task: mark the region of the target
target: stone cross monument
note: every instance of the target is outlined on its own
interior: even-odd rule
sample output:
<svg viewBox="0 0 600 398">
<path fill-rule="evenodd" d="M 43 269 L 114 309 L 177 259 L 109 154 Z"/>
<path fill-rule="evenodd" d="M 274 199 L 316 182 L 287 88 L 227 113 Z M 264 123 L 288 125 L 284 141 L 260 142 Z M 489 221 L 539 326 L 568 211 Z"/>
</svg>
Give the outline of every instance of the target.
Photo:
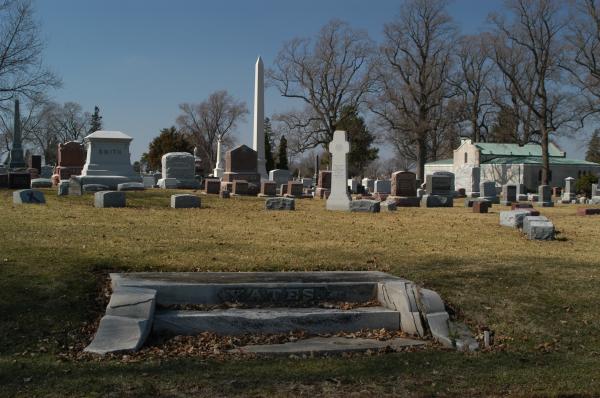
<svg viewBox="0 0 600 398">
<path fill-rule="evenodd" d="M 24 159 L 21 138 L 21 122 L 19 108 L 19 100 L 17 99 L 15 100 L 14 121 L 14 130 L 12 148 L 10 151 L 9 158 L 8 169 L 11 170 L 25 168 L 26 164 Z"/>
<path fill-rule="evenodd" d="M 261 176 L 261 179 L 268 179 L 268 175 L 265 164 L 265 151 L 264 144 L 265 140 L 264 131 L 264 72 L 263 63 L 261 58 L 259 55 L 255 67 L 255 82 L 254 105 L 253 141 L 253 149 L 258 153 L 258 172 Z"/>
<path fill-rule="evenodd" d="M 350 145 L 346 138 L 346 132 L 338 130 L 334 132 L 333 140 L 329 145 L 329 151 L 331 154 L 331 169 L 332 173 L 331 180 L 331 191 L 328 199 L 326 205 L 327 210 L 336 210 L 349 211 L 350 207 L 350 198 L 347 191 L 347 155 L 350 150 Z"/>
<path fill-rule="evenodd" d="M 218 178 L 222 178 L 224 172 L 221 155 L 221 146 L 222 140 L 221 135 L 217 135 L 217 152 L 216 163 L 215 167 L 213 171 L 213 177 Z"/>
</svg>

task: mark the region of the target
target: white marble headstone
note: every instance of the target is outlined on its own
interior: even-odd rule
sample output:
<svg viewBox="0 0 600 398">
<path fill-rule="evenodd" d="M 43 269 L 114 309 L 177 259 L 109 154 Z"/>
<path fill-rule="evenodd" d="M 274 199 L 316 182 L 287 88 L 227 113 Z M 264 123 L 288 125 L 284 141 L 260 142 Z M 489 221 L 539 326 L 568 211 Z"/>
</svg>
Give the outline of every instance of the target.
<svg viewBox="0 0 600 398">
<path fill-rule="evenodd" d="M 331 164 L 332 168 L 331 183 L 331 191 L 325 207 L 329 210 L 334 210 L 349 211 L 350 207 L 350 198 L 347 191 L 347 155 L 350 150 L 350 145 L 346 138 L 346 131 L 337 130 L 334 133 L 333 141 L 329 144 L 329 150 L 332 159 Z"/>
</svg>

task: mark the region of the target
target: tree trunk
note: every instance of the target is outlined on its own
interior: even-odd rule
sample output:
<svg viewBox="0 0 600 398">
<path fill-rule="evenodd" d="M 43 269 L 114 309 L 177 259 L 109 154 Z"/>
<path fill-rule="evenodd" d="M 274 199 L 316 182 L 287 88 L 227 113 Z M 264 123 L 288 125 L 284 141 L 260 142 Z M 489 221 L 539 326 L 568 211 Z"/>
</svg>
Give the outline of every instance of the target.
<svg viewBox="0 0 600 398">
<path fill-rule="evenodd" d="M 422 134 L 417 140 L 417 171 L 417 177 L 423 184 L 425 181 L 425 173 L 424 168 L 426 161 L 426 142 L 425 138 Z"/>
<path fill-rule="evenodd" d="M 549 185 L 549 176 L 550 172 L 549 159 L 549 145 L 548 130 L 544 124 L 540 123 L 540 127 L 542 152 L 542 182 L 541 180 L 542 185 Z"/>
</svg>

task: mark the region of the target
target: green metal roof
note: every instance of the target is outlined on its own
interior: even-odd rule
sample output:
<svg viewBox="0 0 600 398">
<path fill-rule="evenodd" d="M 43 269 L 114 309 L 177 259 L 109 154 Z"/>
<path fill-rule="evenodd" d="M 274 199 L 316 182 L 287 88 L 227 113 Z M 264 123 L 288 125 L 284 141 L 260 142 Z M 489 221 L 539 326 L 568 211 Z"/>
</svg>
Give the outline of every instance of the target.
<svg viewBox="0 0 600 398">
<path fill-rule="evenodd" d="M 512 157 L 501 157 L 490 159 L 486 161 L 482 162 L 482 164 L 542 164 L 542 158 L 537 156 L 524 156 L 518 157 L 514 156 Z M 571 159 L 559 157 L 550 157 L 549 160 L 550 164 L 555 165 L 579 165 L 596 166 L 600 166 L 600 164 L 583 160 Z"/>
<path fill-rule="evenodd" d="M 542 152 L 541 145 L 537 144 L 528 144 L 521 146 L 518 144 L 496 143 L 475 143 L 474 145 L 479 149 L 481 155 L 506 156 L 542 156 Z M 556 146 L 551 143 L 549 146 L 549 156 L 554 157 L 564 157 L 565 153 L 559 150 Z"/>
<path fill-rule="evenodd" d="M 452 165 L 453 163 L 453 159 L 443 159 L 438 161 L 428 162 L 425 164 L 429 165 Z"/>
</svg>

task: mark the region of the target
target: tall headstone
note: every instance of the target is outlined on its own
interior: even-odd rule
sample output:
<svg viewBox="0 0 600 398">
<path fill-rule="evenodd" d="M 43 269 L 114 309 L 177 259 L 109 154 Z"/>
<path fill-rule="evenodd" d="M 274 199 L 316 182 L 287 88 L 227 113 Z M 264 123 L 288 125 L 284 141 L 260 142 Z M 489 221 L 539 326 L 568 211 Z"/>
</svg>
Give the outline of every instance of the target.
<svg viewBox="0 0 600 398">
<path fill-rule="evenodd" d="M 216 165 L 213 171 L 213 177 L 218 178 L 222 178 L 223 176 L 224 171 L 222 163 L 221 151 L 222 139 L 221 135 L 218 135 L 217 140 L 217 152 Z"/>
<path fill-rule="evenodd" d="M 74 184 L 73 188 L 73 192 L 77 191 L 76 184 L 80 189 L 85 185 L 102 185 L 112 189 L 117 189 L 118 184 L 129 182 L 142 182 L 142 177 L 134 171 L 130 161 L 130 154 L 129 150 L 130 144 L 133 138 L 119 131 L 97 131 L 83 138 L 87 148 L 87 157 L 80 176 L 71 176 L 71 184 Z"/>
<path fill-rule="evenodd" d="M 289 170 L 281 169 L 275 169 L 269 171 L 269 180 L 276 182 L 276 186 L 280 186 L 283 184 L 287 184 L 292 178 L 291 174 Z"/>
<path fill-rule="evenodd" d="M 480 198 L 483 200 L 487 200 L 493 203 L 499 204 L 499 199 L 497 196 L 496 185 L 494 181 L 484 181 L 480 183 Z"/>
<path fill-rule="evenodd" d="M 223 175 L 223 182 L 232 182 L 235 180 L 243 180 L 253 184 L 259 187 L 261 179 L 261 175 L 257 172 L 257 152 L 251 148 L 245 145 L 241 145 L 227 152 L 225 158 L 225 172 Z"/>
<path fill-rule="evenodd" d="M 22 145 L 21 127 L 21 123 L 19 107 L 19 100 L 17 99 L 14 106 L 14 126 L 12 147 L 9 153 L 8 169 L 13 170 L 22 169 L 27 167 L 24 157 Z"/>
<path fill-rule="evenodd" d="M 347 155 L 350 150 L 350 145 L 346 138 L 346 131 L 335 130 L 333 140 L 329 145 L 329 151 L 331 154 L 332 173 L 331 174 L 331 191 L 325 207 L 329 210 L 333 210 L 350 211 L 350 198 L 346 188 L 347 184 Z"/>
<path fill-rule="evenodd" d="M 86 161 L 86 155 L 84 145 L 78 142 L 70 141 L 70 142 L 58 144 L 57 159 L 57 166 L 55 167 L 53 179 L 54 179 L 56 183 L 61 180 L 67 180 L 72 176 L 81 174 Z"/>
<path fill-rule="evenodd" d="M 546 185 L 540 185 L 538 189 L 538 205 L 544 207 L 551 207 L 553 206 L 552 197 L 552 191 L 550 186 Z"/>
<path fill-rule="evenodd" d="M 600 184 L 592 184 L 591 195 L 593 197 L 600 196 Z"/>
<path fill-rule="evenodd" d="M 183 189 L 200 189 L 200 184 L 195 178 L 195 159 L 192 154 L 185 152 L 169 152 L 171 153 L 164 154 L 161 159 L 162 169 L 162 177 L 158 182 L 158 186 L 161 188 L 167 188 L 166 180 L 171 179 L 176 179 L 176 188 Z"/>
<path fill-rule="evenodd" d="M 453 181 L 452 177 L 446 174 L 438 174 L 434 173 L 434 174 L 426 176 L 426 191 L 428 195 L 452 196 L 453 192 Z"/>
<path fill-rule="evenodd" d="M 315 160 L 315 165 L 314 170 L 315 170 L 313 178 L 315 179 L 313 180 L 318 182 L 319 174 L 319 170 L 320 166 L 319 157 L 320 156 L 316 155 Z"/>
<path fill-rule="evenodd" d="M 255 67 L 255 82 L 254 105 L 253 142 L 253 148 L 257 153 L 257 171 L 262 179 L 268 179 L 268 175 L 266 170 L 266 166 L 264 142 L 265 142 L 264 131 L 264 69 L 261 57 L 259 55 Z"/>
<path fill-rule="evenodd" d="M 401 197 L 416 197 L 416 177 L 415 173 L 404 171 L 397 171 L 392 174 L 391 185 L 391 195 Z"/>
<path fill-rule="evenodd" d="M 502 186 L 501 200 L 501 204 L 506 205 L 511 205 L 512 203 L 517 201 L 517 186 L 513 184 L 506 184 Z"/>
<path fill-rule="evenodd" d="M 570 203 L 572 200 L 576 200 L 576 189 L 575 185 L 576 181 L 575 178 L 571 177 L 567 177 L 565 180 L 565 189 L 562 196 L 562 201 L 566 203 Z"/>
<path fill-rule="evenodd" d="M 329 195 L 331 188 L 331 182 L 332 172 L 328 170 L 320 170 L 318 176 L 317 187 L 315 191 L 315 198 L 321 199 L 325 198 Z"/>
</svg>

